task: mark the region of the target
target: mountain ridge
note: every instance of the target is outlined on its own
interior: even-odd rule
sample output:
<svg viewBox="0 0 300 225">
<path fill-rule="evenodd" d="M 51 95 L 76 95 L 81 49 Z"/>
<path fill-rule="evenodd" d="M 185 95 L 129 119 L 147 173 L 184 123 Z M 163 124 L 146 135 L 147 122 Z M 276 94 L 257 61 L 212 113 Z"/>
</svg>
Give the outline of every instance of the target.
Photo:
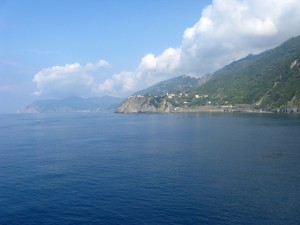
<svg viewBox="0 0 300 225">
<path fill-rule="evenodd" d="M 34 113 L 65 112 L 90 112 L 108 110 L 114 110 L 121 103 L 123 99 L 111 96 L 94 97 L 90 98 L 83 98 L 74 96 L 69 98 L 59 99 L 51 99 L 39 100 L 35 101 L 31 104 L 18 112 L 23 113 Z"/>
<path fill-rule="evenodd" d="M 187 92 L 196 87 L 200 86 L 206 82 L 211 78 L 211 74 L 207 74 L 199 78 L 186 75 L 183 75 L 173 78 L 159 82 L 143 90 L 137 92 L 133 94 L 133 96 L 138 95 L 152 95 L 156 96 L 165 95 L 169 93 L 180 92 Z"/>
<path fill-rule="evenodd" d="M 292 84 L 300 84 L 300 71 L 298 63 L 291 69 L 291 64 L 300 58 L 300 36 L 290 39 L 275 48 L 266 51 L 260 54 L 247 57 L 232 63 L 226 66 L 220 70 L 214 73 L 214 77 L 208 82 L 194 91 L 210 95 L 210 100 L 216 104 L 223 104 L 228 101 L 231 104 L 254 104 L 258 107 L 264 108 L 268 110 L 279 108 L 284 105 L 296 95 L 299 99 L 299 87 Z M 276 92 L 277 97 L 273 96 Z M 280 88 L 279 92 L 275 91 Z M 262 99 L 263 95 L 266 98 Z"/>
<path fill-rule="evenodd" d="M 134 94 L 119 106 L 116 112 L 166 112 L 189 111 L 215 110 L 224 111 L 245 111 L 264 112 L 268 111 L 299 112 L 300 104 L 300 35 L 288 40 L 275 48 L 268 50 L 257 55 L 250 54 L 243 58 L 233 62 L 225 66 L 211 75 L 207 81 L 200 85 L 189 89 L 183 96 L 181 92 L 168 93 L 162 96 L 147 96 L 147 90 L 138 100 Z"/>
</svg>

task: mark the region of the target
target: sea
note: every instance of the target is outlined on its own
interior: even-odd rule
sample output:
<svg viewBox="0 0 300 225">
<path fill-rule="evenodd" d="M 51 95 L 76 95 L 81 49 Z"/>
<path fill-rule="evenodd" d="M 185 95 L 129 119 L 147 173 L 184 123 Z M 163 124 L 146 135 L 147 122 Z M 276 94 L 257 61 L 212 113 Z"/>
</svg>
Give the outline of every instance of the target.
<svg viewBox="0 0 300 225">
<path fill-rule="evenodd" d="M 0 114 L 0 225 L 105 224 L 131 224 L 181 224 L 185 225 L 206 224 L 239 224 L 243 225 L 252 224 L 281 224 L 285 225 L 300 224 L 300 115 L 229 113 L 189 113 L 167 114 L 118 114 L 111 112 L 91 113 Z"/>
</svg>

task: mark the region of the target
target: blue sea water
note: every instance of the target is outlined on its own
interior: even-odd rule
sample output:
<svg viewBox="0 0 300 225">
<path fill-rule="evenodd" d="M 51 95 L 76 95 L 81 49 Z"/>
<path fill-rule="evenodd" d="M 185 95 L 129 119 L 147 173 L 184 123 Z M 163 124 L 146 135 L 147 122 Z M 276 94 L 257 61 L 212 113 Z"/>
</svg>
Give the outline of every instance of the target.
<svg viewBox="0 0 300 225">
<path fill-rule="evenodd" d="M 192 114 L 135 114 L 129 115 L 105 112 L 99 113 L 38 114 L 0 115 L 0 225 L 27 224 L 181 224 L 300 224 L 300 117 L 270 114 Z"/>
</svg>

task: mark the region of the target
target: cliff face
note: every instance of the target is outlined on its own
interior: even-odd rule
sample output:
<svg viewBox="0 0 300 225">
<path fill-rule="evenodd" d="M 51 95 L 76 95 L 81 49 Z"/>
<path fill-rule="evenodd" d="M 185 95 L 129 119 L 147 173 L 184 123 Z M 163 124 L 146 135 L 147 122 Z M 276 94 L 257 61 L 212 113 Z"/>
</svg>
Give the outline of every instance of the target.
<svg viewBox="0 0 300 225">
<path fill-rule="evenodd" d="M 189 100 L 184 99 L 185 93 L 190 92 L 195 88 L 202 85 L 211 79 L 211 75 L 207 74 L 199 78 L 192 77 L 184 75 L 160 82 L 144 90 L 138 92 L 131 96 L 125 101 L 117 108 L 116 112 L 123 113 L 158 113 L 169 112 L 188 111 L 192 110 L 189 106 L 184 104 L 184 102 Z M 180 97 L 177 96 L 180 95 Z"/>
<path fill-rule="evenodd" d="M 160 106 L 160 104 L 155 104 L 156 100 L 154 96 L 143 96 L 140 95 L 136 96 L 131 96 L 117 108 L 116 112 L 121 113 L 144 113 L 142 112 L 152 113 L 163 112 L 163 111 Z"/>
</svg>

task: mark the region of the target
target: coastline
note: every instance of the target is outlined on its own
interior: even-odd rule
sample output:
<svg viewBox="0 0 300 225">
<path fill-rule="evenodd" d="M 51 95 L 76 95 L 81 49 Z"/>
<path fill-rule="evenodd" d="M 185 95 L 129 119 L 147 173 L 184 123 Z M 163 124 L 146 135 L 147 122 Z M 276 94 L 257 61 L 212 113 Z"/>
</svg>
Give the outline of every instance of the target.
<svg viewBox="0 0 300 225">
<path fill-rule="evenodd" d="M 117 113 L 123 113 L 127 114 L 136 113 L 201 113 L 199 112 L 208 113 L 281 113 L 278 111 L 269 111 L 261 109 L 249 108 L 243 108 L 239 107 L 225 108 L 221 106 L 214 106 L 210 105 L 208 106 L 201 106 L 190 108 L 192 107 L 183 107 L 167 108 L 163 109 L 159 108 L 144 109 L 142 108 L 138 109 L 122 110 L 118 109 L 114 112 Z"/>
<path fill-rule="evenodd" d="M 115 113 L 153 113 L 192 113 L 209 112 L 214 113 L 212 112 L 223 113 L 260 113 L 264 114 L 268 113 L 281 114 L 296 114 L 300 115 L 300 108 L 294 107 L 289 107 L 285 106 L 278 109 L 267 110 L 259 108 L 253 107 L 253 105 L 240 104 L 238 105 L 224 105 L 220 106 L 212 105 L 208 105 L 193 107 L 186 107 L 188 106 L 180 107 L 174 107 L 170 105 L 165 105 L 165 107 L 155 107 L 147 105 L 127 105 L 126 107 L 122 106 L 116 109 Z"/>
<path fill-rule="evenodd" d="M 180 98 L 176 99 L 170 97 L 162 96 L 164 97 L 150 96 L 146 96 L 139 95 L 135 96 L 131 96 L 118 107 L 115 111 L 117 113 L 179 113 L 212 112 L 235 112 L 258 113 L 273 113 L 300 114 L 300 107 L 295 105 L 290 102 L 287 104 L 279 107 L 269 108 L 265 108 L 261 107 L 257 104 L 234 104 L 226 103 L 222 105 L 215 105 L 208 101 L 208 104 L 200 105 L 196 103 L 192 103 L 189 101 L 185 101 Z"/>
</svg>

